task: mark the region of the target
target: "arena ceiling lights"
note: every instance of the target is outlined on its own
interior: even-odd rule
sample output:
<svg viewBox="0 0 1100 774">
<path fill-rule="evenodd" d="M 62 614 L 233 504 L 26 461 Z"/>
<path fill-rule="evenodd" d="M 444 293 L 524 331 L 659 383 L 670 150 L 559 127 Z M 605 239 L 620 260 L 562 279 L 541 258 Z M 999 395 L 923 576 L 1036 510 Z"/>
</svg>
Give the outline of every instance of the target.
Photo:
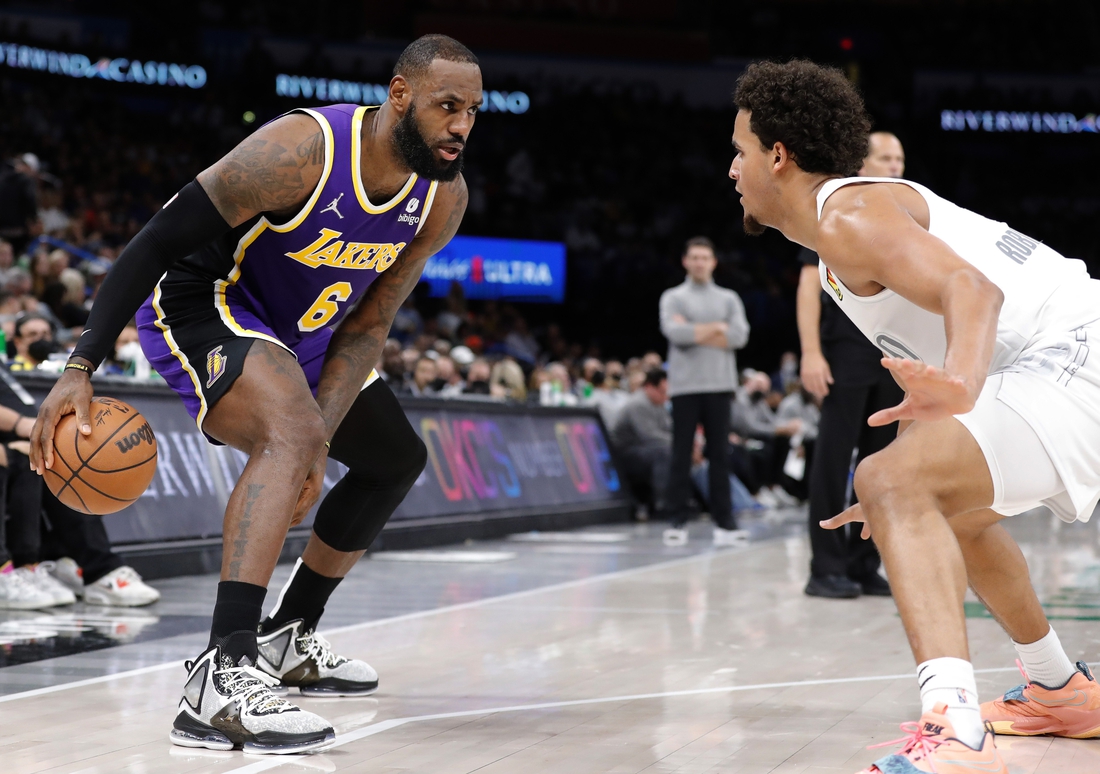
<svg viewBox="0 0 1100 774">
<path fill-rule="evenodd" d="M 0 42 L 0 63 L 11 68 L 45 72 L 77 78 L 100 78 L 109 81 L 184 87 L 192 89 L 201 89 L 207 82 L 207 72 L 202 66 L 104 57 L 94 61 L 84 54 L 53 51 L 22 45 Z"/>
</svg>

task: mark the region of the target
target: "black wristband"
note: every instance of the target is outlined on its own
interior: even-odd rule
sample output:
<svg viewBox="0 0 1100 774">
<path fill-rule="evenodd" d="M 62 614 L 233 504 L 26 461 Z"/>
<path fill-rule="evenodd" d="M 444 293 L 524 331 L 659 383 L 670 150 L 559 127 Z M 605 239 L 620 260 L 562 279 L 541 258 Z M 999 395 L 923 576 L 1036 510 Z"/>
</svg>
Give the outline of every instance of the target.
<svg viewBox="0 0 1100 774">
<path fill-rule="evenodd" d="M 119 334 L 153 290 L 160 278 L 173 264 L 227 233 L 230 227 L 197 181 L 192 181 L 162 208 L 128 244 L 108 273 L 97 295 L 84 330 L 72 354 L 98 366 L 111 351 Z"/>
<path fill-rule="evenodd" d="M 90 367 L 81 363 L 70 362 L 66 364 L 63 370 L 77 370 L 85 372 L 90 376 L 94 370 Z"/>
</svg>

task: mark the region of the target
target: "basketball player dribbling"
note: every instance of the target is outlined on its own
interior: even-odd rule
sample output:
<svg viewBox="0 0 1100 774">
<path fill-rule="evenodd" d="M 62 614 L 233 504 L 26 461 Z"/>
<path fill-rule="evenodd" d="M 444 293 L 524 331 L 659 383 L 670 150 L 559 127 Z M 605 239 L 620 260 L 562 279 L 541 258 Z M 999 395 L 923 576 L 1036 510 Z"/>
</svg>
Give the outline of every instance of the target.
<svg viewBox="0 0 1100 774">
<path fill-rule="evenodd" d="M 52 436 L 60 416 L 74 411 L 85 435 L 89 432 L 90 375 L 136 310 L 143 350 L 211 441 L 241 450 L 250 458 L 229 500 L 224 519 L 223 563 L 208 650 L 188 665 L 188 675 L 170 739 L 177 745 L 274 753 L 298 752 L 324 746 L 335 738 L 330 723 L 271 692 L 281 686 L 296 686 L 305 695 L 366 695 L 377 689 L 378 676 L 366 662 L 338 656 L 315 630 L 329 596 L 369 546 L 425 467 L 426 451 L 387 385 L 373 372 L 396 312 L 417 283 L 426 260 L 452 239 L 469 199 L 461 173 L 464 147 L 483 96 L 478 60 L 464 45 L 446 36 L 430 35 L 413 42 L 397 60 L 386 103 L 378 107 L 340 105 L 292 111 L 259 129 L 177 194 L 130 243 L 106 278 L 74 355 L 42 407 L 32 436 L 31 465 L 40 473 L 53 463 Z M 321 502 L 309 542 L 267 619 L 260 621 L 266 589 L 289 527 L 300 522 L 319 497 L 329 455 L 350 469 Z"/>
<path fill-rule="evenodd" d="M 879 547 L 917 666 L 923 714 L 898 752 L 880 759 L 862 774 L 1008 772 L 983 719 L 997 734 L 1049 734 L 1079 738 L 1100 736 L 1100 690 L 1084 663 L 1071 663 L 1039 605 L 1022 554 L 999 521 L 1044 504 L 1065 521 L 1088 519 L 1100 498 L 1100 359 L 1087 353 L 1100 336 L 1100 283 L 1089 278 L 1084 266 L 1005 225 L 960 208 L 919 185 L 891 178 L 852 178 L 866 152 L 869 123 L 860 97 L 840 72 L 803 61 L 752 64 L 737 82 L 733 162 L 729 173 L 742 197 L 746 232 L 759 235 L 769 226 L 819 254 L 822 286 L 884 355 L 883 362 L 906 392 L 901 404 L 871 415 L 872 426 L 900 420 L 899 435 L 889 446 L 860 463 L 854 478 L 860 504 L 822 524 L 831 528 L 859 520 Z M 1029 682 L 979 707 L 966 636 L 963 601 L 967 581 L 1015 642 Z"/>
</svg>

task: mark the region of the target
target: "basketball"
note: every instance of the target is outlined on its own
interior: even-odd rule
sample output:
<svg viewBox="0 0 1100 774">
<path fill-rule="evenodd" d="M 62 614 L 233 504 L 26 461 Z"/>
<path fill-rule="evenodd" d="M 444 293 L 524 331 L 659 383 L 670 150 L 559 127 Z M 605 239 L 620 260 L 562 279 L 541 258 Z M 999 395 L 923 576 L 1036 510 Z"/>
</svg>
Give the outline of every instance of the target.
<svg viewBox="0 0 1100 774">
<path fill-rule="evenodd" d="M 91 401 L 90 412 L 92 432 L 88 437 L 79 432 L 76 414 L 65 415 L 57 425 L 54 440 L 54 465 L 44 472 L 45 481 L 50 490 L 63 504 L 84 514 L 103 515 L 116 512 L 131 504 L 142 495 L 150 483 L 156 470 L 157 442 L 149 423 L 134 407 L 122 401 L 107 397 L 96 397 Z"/>
</svg>

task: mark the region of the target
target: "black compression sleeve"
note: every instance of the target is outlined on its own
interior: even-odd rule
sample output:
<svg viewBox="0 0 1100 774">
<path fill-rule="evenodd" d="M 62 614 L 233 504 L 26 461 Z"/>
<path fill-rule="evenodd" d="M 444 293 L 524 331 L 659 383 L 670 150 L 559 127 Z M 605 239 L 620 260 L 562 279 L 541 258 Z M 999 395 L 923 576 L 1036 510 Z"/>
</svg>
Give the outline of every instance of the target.
<svg viewBox="0 0 1100 774">
<path fill-rule="evenodd" d="M 97 295 L 84 331 L 72 355 L 86 359 L 97 367 L 112 350 L 117 337 L 152 291 L 163 274 L 176 262 L 225 234 L 231 229 L 197 181 L 192 181 L 161 209 L 130 242 L 107 274 Z"/>
</svg>

